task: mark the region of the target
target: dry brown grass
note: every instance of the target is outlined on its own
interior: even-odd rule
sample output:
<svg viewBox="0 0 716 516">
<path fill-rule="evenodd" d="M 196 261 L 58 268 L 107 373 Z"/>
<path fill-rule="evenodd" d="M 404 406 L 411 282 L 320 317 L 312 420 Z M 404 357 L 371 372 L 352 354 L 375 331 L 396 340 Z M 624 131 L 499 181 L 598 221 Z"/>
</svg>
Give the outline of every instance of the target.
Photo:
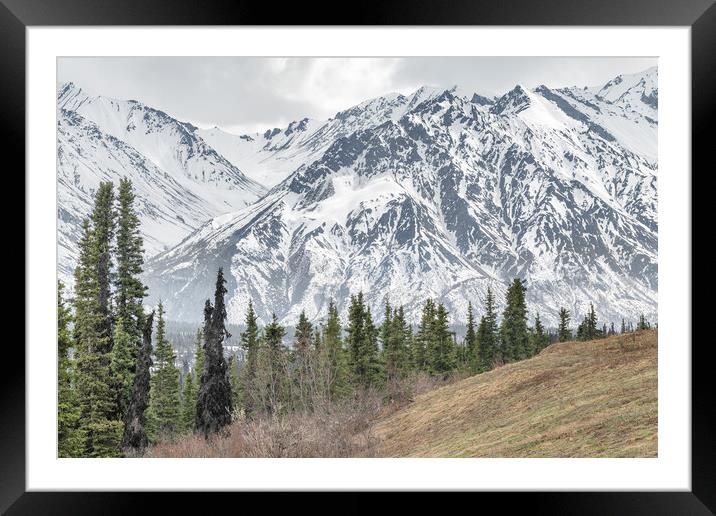
<svg viewBox="0 0 716 516">
<path fill-rule="evenodd" d="M 370 456 L 377 443 L 370 424 L 378 414 L 385 413 L 390 408 L 383 405 L 383 394 L 375 391 L 365 391 L 344 402 L 320 405 L 310 412 L 295 412 L 276 417 L 266 416 L 251 420 L 237 419 L 224 434 L 205 439 L 201 436 L 182 437 L 176 440 L 160 442 L 148 450 L 145 456 L 170 458 L 189 457 L 215 458 L 220 457 L 340 457 Z"/>
<path fill-rule="evenodd" d="M 534 358 L 502 367 L 416 396 L 410 405 L 383 418 L 371 429 L 380 442 L 371 454 L 377 456 L 404 457 L 655 457 L 657 453 L 657 330 L 650 330 L 591 342 L 571 342 L 551 345 Z"/>
</svg>

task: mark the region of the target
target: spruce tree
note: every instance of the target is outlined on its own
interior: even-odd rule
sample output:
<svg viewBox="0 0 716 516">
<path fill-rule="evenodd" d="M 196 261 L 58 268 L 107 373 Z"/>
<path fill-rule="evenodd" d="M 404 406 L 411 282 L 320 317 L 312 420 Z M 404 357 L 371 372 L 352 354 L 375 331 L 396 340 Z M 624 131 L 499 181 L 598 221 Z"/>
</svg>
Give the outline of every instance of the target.
<svg viewBox="0 0 716 516">
<path fill-rule="evenodd" d="M 114 304 L 116 324 L 114 337 L 123 339 L 120 345 L 124 348 L 113 356 L 113 374 L 119 381 L 122 394 L 118 402 L 121 416 L 123 416 L 129 401 L 131 392 L 137 354 L 142 344 L 143 310 L 142 302 L 146 294 L 146 288 L 140 279 L 143 269 L 143 242 L 140 232 L 140 222 L 134 206 L 135 198 L 130 179 L 124 178 L 119 182 L 116 239 L 116 273 L 114 277 Z M 116 339 L 113 346 L 117 346 Z"/>
<path fill-rule="evenodd" d="M 380 341 L 382 348 L 383 353 L 385 353 L 387 348 L 390 344 L 390 340 L 391 328 L 393 313 L 391 306 L 387 298 L 386 297 L 385 304 L 384 313 L 384 317 L 382 323 L 380 327 Z"/>
<path fill-rule="evenodd" d="M 58 318 L 58 457 L 76 457 L 82 455 L 82 444 L 78 427 L 80 412 L 77 398 L 74 361 L 70 356 L 70 350 L 73 346 L 72 337 L 69 327 L 72 322 L 72 316 L 70 310 L 65 304 L 63 297 L 64 285 L 58 280 L 57 304 Z"/>
<path fill-rule="evenodd" d="M 237 354 L 234 354 L 229 357 L 227 364 L 229 371 L 229 382 L 231 387 L 232 399 L 232 407 L 236 408 L 240 406 L 241 392 L 242 391 L 239 378 L 239 362 Z"/>
<path fill-rule="evenodd" d="M 191 370 L 185 375 L 182 392 L 181 401 L 181 425 L 182 431 L 190 433 L 193 431 L 196 414 L 197 382 L 196 377 L 196 371 Z"/>
<path fill-rule="evenodd" d="M 357 295 L 351 295 L 348 316 L 348 321 L 346 341 L 349 353 L 350 366 L 352 378 L 355 383 L 363 383 L 367 375 L 368 367 L 364 347 L 366 329 L 365 326 L 365 315 L 362 291 Z"/>
<path fill-rule="evenodd" d="M 109 245 L 106 241 L 107 235 L 112 230 L 104 227 L 101 240 L 94 226 L 85 219 L 79 247 L 79 259 L 75 271 L 75 312 L 74 329 L 77 363 L 77 390 L 80 412 L 80 423 L 81 455 L 89 457 L 112 457 L 121 455 L 122 422 L 117 419 L 117 400 L 111 384 L 111 325 L 109 310 Z M 109 188 L 101 186 L 97 194 L 93 219 L 106 222 L 100 214 L 101 210 L 111 209 L 111 184 Z"/>
<path fill-rule="evenodd" d="M 383 381 L 383 370 L 378 351 L 378 332 L 373 323 L 372 316 L 369 309 L 363 302 L 363 295 L 360 291 L 357 295 L 352 295 L 349 309 L 347 334 L 346 338 L 349 352 L 349 361 L 352 379 L 355 385 L 360 387 L 377 386 Z"/>
<path fill-rule="evenodd" d="M 124 430 L 122 442 L 123 448 L 141 451 L 148 446 L 147 427 L 147 413 L 150 397 L 150 371 L 152 364 L 152 346 L 151 339 L 154 311 L 145 318 L 142 330 L 142 346 L 137 355 L 135 374 L 133 378 L 132 396 L 127 409 L 124 421 Z"/>
<path fill-rule="evenodd" d="M 597 327 L 597 317 L 592 303 L 590 303 L 590 307 L 582 322 L 579 326 L 577 332 L 577 338 L 581 341 L 586 341 L 593 340 L 601 336 L 601 332 Z"/>
<path fill-rule="evenodd" d="M 93 244 L 92 255 L 96 278 L 96 291 L 97 301 L 96 305 L 97 317 L 95 322 L 97 335 L 100 340 L 98 343 L 99 349 L 102 353 L 110 353 L 112 346 L 111 285 L 112 281 L 112 256 L 114 249 L 113 242 L 116 225 L 116 213 L 114 207 L 114 190 L 111 182 L 101 182 L 96 193 L 94 208 L 91 215 Z"/>
<path fill-rule="evenodd" d="M 621 324 L 621 329 L 620 333 L 623 334 L 624 334 L 628 331 L 627 330 L 626 324 L 624 319 L 622 317 Z"/>
<path fill-rule="evenodd" d="M 433 332 L 435 315 L 435 305 L 433 300 L 428 298 L 423 306 L 420 323 L 418 327 L 417 335 L 415 336 L 413 348 L 413 362 L 416 369 L 422 371 L 429 371 L 429 351 L 433 345 L 434 338 L 432 332 Z"/>
<path fill-rule="evenodd" d="M 491 369 L 496 361 L 501 359 L 499 347 L 499 332 L 496 313 L 494 296 L 490 287 L 488 287 L 486 297 L 484 314 L 481 319 L 478 329 L 477 335 L 478 345 L 478 359 L 479 371 L 486 371 Z"/>
<path fill-rule="evenodd" d="M 526 359 L 529 355 L 529 336 L 527 322 L 527 311 L 525 299 L 525 287 L 523 281 L 516 277 L 508 288 L 506 296 L 506 305 L 503 313 L 503 317 L 500 332 L 503 348 L 503 358 L 507 361 L 512 361 Z"/>
<path fill-rule="evenodd" d="M 240 335 L 240 344 L 244 352 L 245 362 L 240 375 L 240 383 L 242 394 L 243 408 L 246 415 L 250 417 L 254 415 L 257 403 L 255 389 L 256 378 L 258 367 L 259 336 L 258 320 L 253 308 L 252 302 L 250 299 L 245 319 L 246 328 Z"/>
<path fill-rule="evenodd" d="M 281 413 L 286 406 L 288 386 L 286 375 L 286 349 L 283 342 L 286 332 L 284 327 L 278 323 L 278 320 L 274 312 L 271 322 L 265 326 L 263 337 L 260 345 L 259 364 L 257 378 L 259 395 L 262 402 L 262 409 L 269 414 Z"/>
<path fill-rule="evenodd" d="M 196 428 L 206 437 L 220 430 L 231 422 L 233 409 L 231 387 L 227 372 L 227 366 L 223 351 L 223 343 L 225 338 L 230 336 L 225 326 L 226 315 L 225 300 L 226 289 L 223 271 L 220 267 L 217 276 L 214 305 L 208 302 L 205 306 L 205 366 L 197 401 Z"/>
<path fill-rule="evenodd" d="M 475 329 L 475 323 L 472 303 L 468 302 L 466 334 L 465 337 L 465 342 L 466 364 L 471 372 L 474 373 L 478 371 L 477 341 L 477 337 Z"/>
<path fill-rule="evenodd" d="M 293 366 L 293 384 L 290 389 L 295 393 L 295 401 L 300 408 L 306 410 L 310 407 L 312 395 L 311 388 L 312 342 L 313 336 L 313 327 L 303 310 L 300 314 L 298 323 L 295 329 L 294 340 L 294 344 L 292 356 Z"/>
<path fill-rule="evenodd" d="M 650 324 L 646 319 L 644 314 L 642 313 L 640 316 L 638 325 L 637 329 L 640 330 L 645 330 L 650 328 Z"/>
<path fill-rule="evenodd" d="M 409 360 L 406 339 L 408 332 L 408 326 L 405 319 L 404 309 L 401 305 L 399 308 L 392 311 L 392 317 L 387 327 L 387 334 L 383 337 L 387 339 L 384 350 L 386 374 L 390 379 L 404 376 L 408 372 Z"/>
<path fill-rule="evenodd" d="M 192 433 L 195 425 L 197 398 L 204 367 L 204 353 L 203 332 L 201 328 L 198 328 L 196 333 L 195 342 L 194 366 L 185 378 L 182 395 L 182 408 L 181 410 L 182 426 L 185 432 Z"/>
<path fill-rule="evenodd" d="M 564 308 L 560 308 L 559 315 L 558 338 L 559 342 L 564 342 L 572 340 L 573 336 L 570 327 L 570 312 Z"/>
<path fill-rule="evenodd" d="M 544 327 L 540 319 L 539 313 L 537 313 L 535 317 L 534 327 L 532 331 L 531 340 L 531 351 L 532 355 L 539 353 L 543 349 L 549 344 L 549 335 L 545 331 Z"/>
<path fill-rule="evenodd" d="M 449 328 L 448 313 L 443 304 L 439 303 L 435 311 L 435 315 L 432 321 L 431 335 L 428 353 L 429 371 L 431 375 L 445 378 L 457 367 L 456 352 L 452 335 Z"/>
<path fill-rule="evenodd" d="M 156 343 L 154 355 L 154 373 L 151 378 L 150 405 L 152 438 L 157 439 L 165 436 L 172 436 L 179 432 L 182 426 L 180 415 L 181 404 L 179 386 L 179 371 L 174 363 L 176 358 L 171 344 L 166 337 L 166 331 L 163 305 L 160 300 L 158 307 L 158 316 L 156 334 Z"/>
<path fill-rule="evenodd" d="M 343 344 L 341 324 L 337 308 L 332 300 L 329 304 L 327 320 L 323 327 L 322 336 L 322 343 L 320 355 L 320 367 L 323 389 L 329 401 L 346 397 L 350 392 L 348 360 Z"/>
<path fill-rule="evenodd" d="M 370 308 L 364 304 L 364 332 L 363 353 L 366 358 L 367 370 L 367 374 L 364 379 L 363 386 L 382 387 L 385 380 L 385 365 L 379 352 L 378 335 L 378 330 L 374 324 Z"/>
<path fill-rule="evenodd" d="M 127 328 L 125 320 L 123 316 L 119 315 L 114 325 L 113 340 L 113 345 L 111 353 L 111 357 L 112 385 L 116 395 L 116 401 L 119 416 L 124 419 L 132 394 L 133 385 L 138 349 L 135 350 L 136 345 L 132 333 L 133 330 Z"/>
</svg>

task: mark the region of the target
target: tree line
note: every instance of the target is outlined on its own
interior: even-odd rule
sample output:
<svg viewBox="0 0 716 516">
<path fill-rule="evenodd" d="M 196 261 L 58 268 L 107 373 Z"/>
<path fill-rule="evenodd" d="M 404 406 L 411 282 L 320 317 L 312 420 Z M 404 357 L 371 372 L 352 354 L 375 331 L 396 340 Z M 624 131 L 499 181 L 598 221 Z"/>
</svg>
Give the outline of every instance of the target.
<svg viewBox="0 0 716 516">
<path fill-rule="evenodd" d="M 230 335 L 226 327 L 225 281 L 222 269 L 218 269 L 213 300 L 205 300 L 202 325 L 196 329 L 194 367 L 181 375 L 172 344 L 167 337 L 164 305 L 160 302 L 153 312 L 146 314 L 142 303 L 147 291 L 139 278 L 143 267 L 143 250 L 131 181 L 120 180 L 117 195 L 111 182 L 100 183 L 91 215 L 83 222 L 73 300 L 64 300 L 62 283 L 58 289 L 58 452 L 61 457 L 114 457 L 141 451 L 158 440 L 196 432 L 208 437 L 237 419 L 280 415 L 292 411 L 312 411 L 316 405 L 346 400 L 365 389 L 378 389 L 390 400 L 399 381 L 420 373 L 445 380 L 453 375 L 482 373 L 502 364 L 530 358 L 554 341 L 592 340 L 616 333 L 613 324 L 599 326 L 593 305 L 572 334 L 569 310 L 559 308 L 559 326 L 553 335 L 546 330 L 538 313 L 529 324 L 525 282 L 517 277 L 508 286 L 500 322 L 492 289 L 488 287 L 479 321 L 469 301 L 465 337 L 459 341 L 450 324 L 450 314 L 443 304 L 431 298 L 424 301 L 419 322 L 415 328 L 406 319 L 404 307 L 385 303 L 381 321 L 377 323 L 361 292 L 351 296 L 345 324 L 333 300 L 316 323 L 301 312 L 290 345 L 285 344 L 286 329 L 275 315 L 262 328 L 250 301 L 239 338 L 242 354 L 225 357 L 224 342 Z M 642 314 L 637 330 L 651 326 Z M 621 333 L 635 330 L 622 319 Z"/>
</svg>

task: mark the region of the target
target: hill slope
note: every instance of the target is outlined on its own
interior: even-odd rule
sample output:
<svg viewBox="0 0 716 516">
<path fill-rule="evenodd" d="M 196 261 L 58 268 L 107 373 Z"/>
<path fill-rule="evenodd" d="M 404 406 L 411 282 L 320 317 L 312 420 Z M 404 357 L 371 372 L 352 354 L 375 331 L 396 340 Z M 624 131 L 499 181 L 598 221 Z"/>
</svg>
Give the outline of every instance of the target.
<svg viewBox="0 0 716 516">
<path fill-rule="evenodd" d="M 657 457 L 657 330 L 651 330 L 597 341 L 553 344 L 532 359 L 508 365 L 420 395 L 407 407 L 379 421 L 374 428 L 381 441 L 377 455 L 397 457 Z"/>
</svg>

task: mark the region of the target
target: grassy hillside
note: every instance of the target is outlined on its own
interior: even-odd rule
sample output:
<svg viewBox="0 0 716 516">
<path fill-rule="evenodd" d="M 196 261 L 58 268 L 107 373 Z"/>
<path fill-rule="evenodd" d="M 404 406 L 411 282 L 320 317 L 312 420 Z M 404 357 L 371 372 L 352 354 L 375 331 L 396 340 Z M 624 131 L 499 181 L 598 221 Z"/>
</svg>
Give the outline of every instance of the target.
<svg viewBox="0 0 716 516">
<path fill-rule="evenodd" d="M 657 330 L 651 330 L 597 341 L 553 344 L 531 359 L 498 368 L 420 395 L 408 406 L 378 421 L 373 429 L 379 440 L 376 456 L 403 457 L 409 456 L 430 457 L 655 457 L 657 453 Z"/>
</svg>

